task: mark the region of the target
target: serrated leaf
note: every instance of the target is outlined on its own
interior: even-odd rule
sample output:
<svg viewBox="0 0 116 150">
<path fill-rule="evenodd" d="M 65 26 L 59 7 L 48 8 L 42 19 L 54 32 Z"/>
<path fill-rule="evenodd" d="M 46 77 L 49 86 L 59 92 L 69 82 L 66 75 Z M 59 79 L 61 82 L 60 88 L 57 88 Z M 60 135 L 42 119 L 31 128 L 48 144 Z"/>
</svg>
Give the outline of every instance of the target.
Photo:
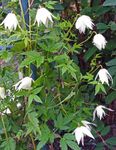
<svg viewBox="0 0 116 150">
<path fill-rule="evenodd" d="M 61 150 L 68 150 L 68 148 L 66 142 L 63 138 L 61 138 L 60 143 Z"/>
<path fill-rule="evenodd" d="M 74 140 L 75 142 L 75 138 L 74 135 L 70 133 L 66 133 L 66 135 L 65 133 L 63 138 L 67 139 L 68 140 Z"/>
<path fill-rule="evenodd" d="M 67 145 L 73 150 L 80 150 L 80 149 L 77 143 L 73 141 L 67 140 L 66 141 Z"/>
</svg>

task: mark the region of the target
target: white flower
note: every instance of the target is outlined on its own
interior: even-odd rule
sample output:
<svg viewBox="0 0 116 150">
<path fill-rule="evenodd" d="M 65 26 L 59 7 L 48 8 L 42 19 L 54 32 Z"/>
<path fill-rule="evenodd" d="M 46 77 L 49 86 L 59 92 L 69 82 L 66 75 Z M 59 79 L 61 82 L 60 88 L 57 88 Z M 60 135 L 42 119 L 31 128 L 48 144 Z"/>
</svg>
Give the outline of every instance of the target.
<svg viewBox="0 0 116 150">
<path fill-rule="evenodd" d="M 82 121 L 81 121 L 85 127 L 86 127 L 90 130 L 91 130 L 91 126 L 89 125 L 93 125 L 96 126 L 96 124 L 89 122 L 85 120 L 84 120 Z"/>
<path fill-rule="evenodd" d="M 102 34 L 96 34 L 93 39 L 93 44 L 100 50 L 104 49 L 106 45 L 107 42 L 105 38 Z"/>
<path fill-rule="evenodd" d="M 84 144 L 84 136 L 87 136 L 92 138 L 93 140 L 94 138 L 91 132 L 90 128 L 83 126 L 79 126 L 81 127 L 77 127 L 74 131 L 75 137 L 77 141 L 77 142 L 79 145 L 81 141 L 82 143 L 83 146 Z"/>
<path fill-rule="evenodd" d="M 22 106 L 20 102 L 17 103 L 17 108 L 20 108 Z"/>
<path fill-rule="evenodd" d="M 80 33 L 85 33 L 85 29 L 88 28 L 92 30 L 94 25 L 94 23 L 93 23 L 91 18 L 90 17 L 86 15 L 84 15 L 80 16 L 77 20 L 75 25 L 76 29 L 78 29 Z"/>
<path fill-rule="evenodd" d="M 15 90 L 20 91 L 21 89 L 30 90 L 31 88 L 31 84 L 32 86 L 33 79 L 29 77 L 26 77 L 24 78 L 14 85 L 15 89 Z"/>
<path fill-rule="evenodd" d="M 0 87 L 0 98 L 2 99 L 6 98 L 5 88 L 4 87 Z"/>
<path fill-rule="evenodd" d="M 102 105 L 100 105 L 96 107 L 93 113 L 93 122 L 95 119 L 95 115 L 97 115 L 97 117 L 101 120 L 106 114 L 104 110 L 102 109 L 106 109 L 110 111 L 114 111 L 113 110 Z"/>
<path fill-rule="evenodd" d="M 11 12 L 11 13 L 8 14 L 1 24 L 2 26 L 4 24 L 5 29 L 7 29 L 8 28 L 11 32 L 13 29 L 16 30 L 18 23 L 18 22 L 17 18 L 15 14 Z"/>
<path fill-rule="evenodd" d="M 113 80 L 111 75 L 110 74 L 106 69 L 102 68 L 103 69 L 100 69 L 95 78 L 95 81 L 99 76 L 99 79 L 103 85 L 105 82 L 108 86 L 109 84 L 109 79 L 112 83 L 113 85 Z"/>
<path fill-rule="evenodd" d="M 9 108 L 6 108 L 2 113 L 2 115 L 7 114 L 11 114 L 11 112 Z"/>
<path fill-rule="evenodd" d="M 38 26 L 42 23 L 47 27 L 48 27 L 48 23 L 50 22 L 53 23 L 52 17 L 54 17 L 51 12 L 50 12 L 45 8 L 39 8 L 37 11 L 36 18 L 35 19 L 35 23 L 37 20 Z"/>
</svg>

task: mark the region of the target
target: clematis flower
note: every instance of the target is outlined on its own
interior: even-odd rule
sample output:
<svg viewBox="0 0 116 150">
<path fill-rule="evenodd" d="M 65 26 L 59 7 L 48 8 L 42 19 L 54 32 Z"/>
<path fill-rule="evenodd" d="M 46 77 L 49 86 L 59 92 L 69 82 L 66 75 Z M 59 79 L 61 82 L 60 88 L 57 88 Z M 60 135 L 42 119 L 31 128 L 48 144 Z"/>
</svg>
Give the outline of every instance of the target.
<svg viewBox="0 0 116 150">
<path fill-rule="evenodd" d="M 110 74 L 106 69 L 102 68 L 103 69 L 100 69 L 95 78 L 95 81 L 99 76 L 99 79 L 103 85 L 105 82 L 108 86 L 109 84 L 109 79 L 112 83 L 113 85 L 113 80 L 111 75 Z"/>
<path fill-rule="evenodd" d="M 93 113 L 93 122 L 95 119 L 96 114 L 97 116 L 100 120 L 106 115 L 106 114 L 104 110 L 105 109 L 110 111 L 114 111 L 113 110 L 102 105 L 100 105 L 96 107 Z"/>
<path fill-rule="evenodd" d="M 13 29 L 16 30 L 18 23 L 18 22 L 17 18 L 15 14 L 11 12 L 12 13 L 8 13 L 8 14 L 1 24 L 2 26 L 4 24 L 5 29 L 7 29 L 8 28 L 11 32 Z"/>
<path fill-rule="evenodd" d="M 30 90 L 32 85 L 33 79 L 29 77 L 26 77 L 24 78 L 14 85 L 15 89 L 15 90 L 20 91 L 21 89 Z"/>
<path fill-rule="evenodd" d="M 11 112 L 9 108 L 6 108 L 2 113 L 2 115 L 7 114 L 11 114 Z"/>
<path fill-rule="evenodd" d="M 93 139 L 95 139 L 92 134 L 90 128 L 89 128 L 85 126 L 79 126 L 81 127 L 77 127 L 74 131 L 75 137 L 77 141 L 78 145 L 82 142 L 82 145 L 84 145 L 84 136 L 87 136 Z"/>
<path fill-rule="evenodd" d="M 53 23 L 52 17 L 54 17 L 50 11 L 49 11 L 45 8 L 40 8 L 37 10 L 36 19 L 35 17 L 35 21 L 34 25 L 37 21 L 39 27 L 42 22 L 47 28 L 48 26 L 49 21 L 50 22 Z"/>
<path fill-rule="evenodd" d="M 22 106 L 20 102 L 17 103 L 17 108 L 20 108 Z"/>
<path fill-rule="evenodd" d="M 6 98 L 5 88 L 4 87 L 0 87 L 0 98 L 2 99 Z"/>
<path fill-rule="evenodd" d="M 77 20 L 75 25 L 76 29 L 78 29 L 80 33 L 85 33 L 85 29 L 88 28 L 92 30 L 94 25 L 94 23 L 93 23 L 91 18 L 90 17 L 86 15 L 84 15 L 80 16 Z"/>
<path fill-rule="evenodd" d="M 105 49 L 106 44 L 107 42 L 105 38 L 102 34 L 96 34 L 93 39 L 93 44 L 100 50 Z"/>
</svg>

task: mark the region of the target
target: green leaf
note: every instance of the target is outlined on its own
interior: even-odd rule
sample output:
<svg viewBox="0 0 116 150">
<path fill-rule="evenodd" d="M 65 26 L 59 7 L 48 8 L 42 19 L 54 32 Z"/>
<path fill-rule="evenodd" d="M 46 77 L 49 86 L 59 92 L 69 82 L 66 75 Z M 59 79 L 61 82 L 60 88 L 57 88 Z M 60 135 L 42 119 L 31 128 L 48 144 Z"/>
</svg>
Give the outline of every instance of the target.
<svg viewBox="0 0 116 150">
<path fill-rule="evenodd" d="M 64 100 L 69 100 L 71 98 L 75 95 L 75 92 L 70 91 L 72 92 L 63 100 L 66 101 Z"/>
<path fill-rule="evenodd" d="M 60 144 L 61 150 L 68 150 L 68 149 L 66 141 L 62 138 L 61 137 Z"/>
<path fill-rule="evenodd" d="M 40 141 L 38 145 L 37 146 L 37 150 L 41 150 L 41 148 L 45 145 L 47 141 Z"/>
<path fill-rule="evenodd" d="M 99 94 L 100 88 L 101 90 L 100 84 L 99 82 L 95 87 L 95 96 L 98 92 Z"/>
<path fill-rule="evenodd" d="M 28 103 L 28 108 L 30 106 L 33 100 L 35 100 L 37 102 L 42 103 L 42 102 L 39 96 L 32 94 L 29 96 Z"/>
<path fill-rule="evenodd" d="M 101 91 L 105 93 L 106 95 L 106 91 L 104 87 L 101 83 L 98 83 L 95 87 L 95 95 L 99 93 Z"/>
<path fill-rule="evenodd" d="M 67 145 L 73 150 L 80 150 L 79 145 L 78 147 L 77 143 L 73 142 L 75 141 L 66 140 Z"/>
<path fill-rule="evenodd" d="M 20 68 L 22 68 L 22 67 L 30 65 L 31 63 L 35 63 L 36 62 L 37 63 L 37 67 L 41 67 L 40 66 L 44 61 L 44 56 L 43 56 L 39 53 L 35 51 L 32 51 L 28 52 L 22 53 L 22 55 L 26 55 L 28 57 L 24 59 L 20 65 Z"/>
<path fill-rule="evenodd" d="M 110 130 L 110 128 L 111 127 L 107 126 L 106 127 L 105 126 L 101 132 L 101 135 L 104 136 L 108 134 Z"/>
<path fill-rule="evenodd" d="M 105 100 L 107 104 L 113 103 L 111 102 L 116 99 L 116 91 L 112 91 L 114 92 L 109 93 L 106 98 Z"/>
<path fill-rule="evenodd" d="M 106 143 L 113 145 L 116 145 L 116 137 L 112 137 L 108 139 L 107 138 Z"/>
<path fill-rule="evenodd" d="M 8 137 L 8 141 L 4 141 L 0 146 L 2 149 L 7 150 L 16 150 L 16 143 L 14 139 L 10 137 L 9 139 Z"/>
<path fill-rule="evenodd" d="M 115 22 L 111 22 L 110 24 L 110 28 L 112 31 L 116 31 L 116 23 Z"/>
<path fill-rule="evenodd" d="M 104 30 L 105 31 L 109 28 L 108 25 L 107 25 L 104 23 L 97 23 L 96 25 L 98 30 Z"/>
<path fill-rule="evenodd" d="M 84 59 L 86 62 L 96 53 L 97 49 L 96 47 L 91 47 L 93 48 L 89 48 L 85 54 L 84 57 Z"/>
<path fill-rule="evenodd" d="M 35 95 L 31 94 L 28 99 L 28 108 L 30 106 L 34 98 L 34 96 Z"/>
<path fill-rule="evenodd" d="M 74 140 L 75 142 L 75 138 L 73 134 L 71 133 L 68 133 L 64 134 L 63 138 L 65 138 L 67 140 Z"/>
<path fill-rule="evenodd" d="M 107 66 L 115 66 L 116 64 L 116 58 L 113 59 L 106 63 Z"/>
<path fill-rule="evenodd" d="M 42 103 L 42 101 L 39 96 L 35 95 L 34 96 L 34 100 L 37 102 Z"/>
<path fill-rule="evenodd" d="M 116 1 L 114 0 L 105 0 L 105 3 L 104 1 L 103 6 L 116 6 Z"/>
<path fill-rule="evenodd" d="M 33 90 L 32 91 L 33 94 L 37 94 L 41 92 L 40 91 L 43 89 L 43 85 L 42 87 L 39 87 Z"/>
</svg>

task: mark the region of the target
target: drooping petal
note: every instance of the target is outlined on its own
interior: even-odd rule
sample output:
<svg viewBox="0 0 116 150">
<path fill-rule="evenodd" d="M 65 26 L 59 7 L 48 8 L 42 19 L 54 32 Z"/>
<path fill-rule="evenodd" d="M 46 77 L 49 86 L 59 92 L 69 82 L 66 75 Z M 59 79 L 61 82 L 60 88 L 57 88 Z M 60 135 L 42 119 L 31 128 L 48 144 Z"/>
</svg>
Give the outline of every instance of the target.
<svg viewBox="0 0 116 150">
<path fill-rule="evenodd" d="M 51 14 L 53 13 L 49 12 L 46 8 L 40 8 L 37 10 L 36 19 L 35 17 L 35 22 L 37 21 L 39 27 L 42 22 L 46 27 L 48 27 L 48 22 L 53 23 L 53 21 L 52 17 L 56 18 Z M 34 23 L 34 24 L 35 24 L 36 23 Z"/>
<path fill-rule="evenodd" d="M 80 33 L 85 33 L 85 29 L 88 28 L 92 30 L 93 29 L 93 25 L 94 25 L 91 18 L 90 17 L 86 15 L 81 15 L 83 16 L 80 16 L 77 20 L 75 24 L 76 29 L 78 29 Z"/>
<path fill-rule="evenodd" d="M 107 42 L 105 38 L 102 34 L 96 34 L 93 39 L 93 44 L 100 50 L 104 49 L 106 45 Z"/>
<path fill-rule="evenodd" d="M 103 68 L 101 69 L 100 69 L 95 78 L 95 81 L 99 76 L 99 79 L 103 85 L 105 82 L 109 87 L 109 79 L 113 84 L 113 80 L 111 76 L 107 70 Z"/>
<path fill-rule="evenodd" d="M 20 91 L 21 89 L 30 90 L 31 88 L 31 84 L 32 86 L 33 79 L 29 77 L 26 77 L 24 78 L 14 85 L 15 86 L 15 90 L 16 90 Z"/>
<path fill-rule="evenodd" d="M 6 17 L 1 24 L 2 26 L 4 24 L 5 29 L 7 29 L 8 28 L 11 32 L 13 29 L 16 30 L 18 23 L 18 21 L 16 15 L 13 13 L 9 13 Z"/>
</svg>

